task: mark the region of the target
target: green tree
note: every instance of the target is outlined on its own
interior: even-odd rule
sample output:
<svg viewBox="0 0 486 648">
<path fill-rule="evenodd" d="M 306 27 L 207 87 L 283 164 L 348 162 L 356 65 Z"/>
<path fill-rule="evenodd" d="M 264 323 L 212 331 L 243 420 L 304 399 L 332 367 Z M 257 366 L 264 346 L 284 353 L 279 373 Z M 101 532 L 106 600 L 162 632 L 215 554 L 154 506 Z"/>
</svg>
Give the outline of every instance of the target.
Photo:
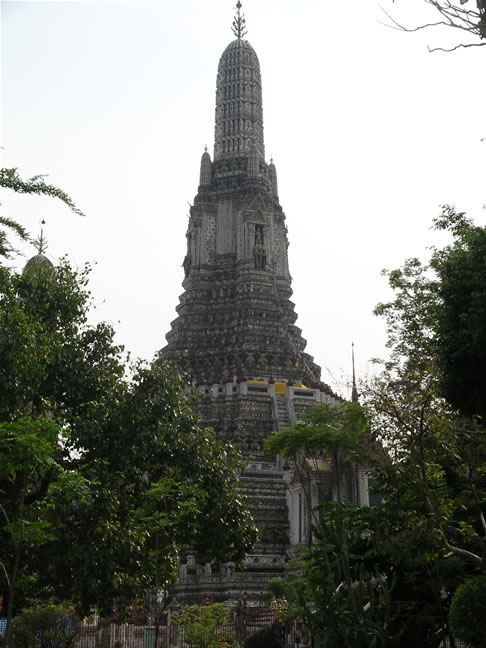
<svg viewBox="0 0 486 648">
<path fill-rule="evenodd" d="M 372 640 L 374 612 L 363 614 L 367 593 L 356 584 L 376 582 L 383 586 L 376 593 L 384 597 L 378 608 L 387 615 L 378 621 L 375 641 L 384 646 L 400 640 L 418 646 L 434 646 L 448 633 L 447 614 L 454 590 L 467 576 L 485 568 L 486 544 L 486 437 L 481 419 L 464 417 L 443 396 L 443 370 L 440 359 L 443 319 L 448 314 L 449 278 L 465 279 L 462 290 L 468 295 L 470 275 L 476 280 L 473 311 L 481 312 L 481 271 L 465 273 L 449 271 L 463 263 L 462 253 L 474 248 L 469 240 L 482 243 L 482 232 L 447 208 L 436 226 L 451 230 L 455 242 L 442 250 L 433 250 L 431 263 L 425 266 L 416 259 L 408 260 L 402 268 L 387 273 L 394 299 L 378 305 L 375 312 L 386 320 L 389 358 L 381 363 L 374 379 L 362 387 L 367 422 L 362 439 L 338 435 L 344 424 L 331 423 L 338 449 L 341 442 L 343 455 L 359 441 L 350 457 L 366 466 L 383 503 L 373 509 L 350 510 L 346 503 L 327 506 L 318 525 L 315 511 L 314 544 L 302 551 L 297 570 L 282 584 L 295 612 L 331 645 Z M 268 442 L 272 451 L 281 451 L 305 467 L 309 452 L 320 448 L 310 444 L 322 431 L 308 422 L 283 432 L 282 442 Z M 484 330 L 477 330 L 469 344 L 476 344 Z M 484 329 L 484 322 L 479 319 L 475 321 L 479 329 Z M 321 458 L 326 448 L 324 437 L 321 443 Z M 482 257 L 478 252 L 478 267 Z"/>
<path fill-rule="evenodd" d="M 228 634 L 221 630 L 221 627 L 228 623 L 230 614 L 229 606 L 225 603 L 202 604 L 185 607 L 179 612 L 173 614 L 172 619 L 179 627 L 183 632 L 183 642 L 194 648 L 212 648 L 217 646 L 217 642 L 228 638 Z"/>
<path fill-rule="evenodd" d="M 182 378 L 162 359 L 150 366 L 140 362 L 129 368 L 124 363 L 121 348 L 113 343 L 113 328 L 103 323 L 92 326 L 87 321 L 91 301 L 87 286 L 88 268 L 78 274 L 64 261 L 57 267 L 39 265 L 20 275 L 0 267 L 0 423 L 19 426 L 28 419 L 34 427 L 47 418 L 63 435 L 46 439 L 50 469 L 44 471 L 42 463 L 29 470 L 28 490 L 37 518 L 49 533 L 49 542 L 23 543 L 17 578 L 17 596 L 10 604 L 7 582 L 1 581 L 5 601 L 15 610 L 20 605 L 37 599 L 72 600 L 82 614 L 96 607 L 104 615 L 111 613 L 114 598 L 121 604 L 149 589 L 161 588 L 174 579 L 180 552 L 189 546 L 203 559 L 218 558 L 239 561 L 257 538 L 256 528 L 244 501 L 236 494 L 239 457 L 234 449 L 216 441 L 211 430 L 200 429 Z M 3 540 L 0 556 L 8 574 L 12 573 L 17 551 L 6 516 L 2 516 L 0 533 Z M 16 506 L 10 484 L 0 483 L 6 498 L 4 508 L 7 512 Z M 21 480 L 23 464 L 18 460 L 14 482 Z M 0 454 L 4 463 L 8 461 L 6 445 L 1 445 Z"/>
<path fill-rule="evenodd" d="M 305 416 L 303 421 L 274 433 L 265 440 L 265 452 L 271 455 L 280 454 L 295 462 L 295 468 L 303 484 L 305 480 L 303 470 L 309 461 L 315 468 L 323 457 L 330 459 L 336 483 L 338 505 L 342 504 L 343 469 L 345 462 L 353 461 L 359 448 L 359 442 L 363 437 L 367 424 L 363 410 L 358 403 L 351 402 L 343 402 L 330 406 L 325 404 L 312 408 Z"/>
<path fill-rule="evenodd" d="M 35 579 L 35 554 L 54 537 L 49 519 L 53 484 L 62 477 L 65 489 L 75 474 L 64 461 L 62 443 L 67 443 L 69 431 L 67 423 L 74 400 L 68 403 L 67 394 L 75 381 L 76 372 L 83 372 L 88 385 L 97 372 L 97 368 L 85 357 L 79 356 L 77 362 L 71 362 L 76 345 L 86 332 L 76 333 L 77 328 L 85 325 L 86 311 L 82 286 L 85 276 L 78 284 L 76 275 L 63 264 L 57 269 L 45 265 L 19 276 L 4 267 L 0 267 L 0 419 L 2 428 L 0 494 L 3 513 L 0 525 L 1 546 L 0 557 L 3 567 L 2 591 L 9 619 L 17 607 L 25 603 L 25 595 Z M 101 327 L 91 331 L 94 340 L 110 349 L 109 334 Z M 78 406 L 84 397 L 78 393 Z"/>
<path fill-rule="evenodd" d="M 354 526 L 354 516 L 360 509 L 344 501 L 343 489 L 345 465 L 356 461 L 363 453 L 368 424 L 364 409 L 356 402 L 343 402 L 330 405 L 321 405 L 309 411 L 302 422 L 272 434 L 265 442 L 265 449 L 270 454 L 280 453 L 294 462 L 296 473 L 303 487 L 310 508 L 312 506 L 306 473 L 309 465 L 318 470 L 324 459 L 330 462 L 336 486 L 336 503 L 327 505 L 324 511 L 314 510 L 312 534 L 315 541 L 308 547 L 302 547 L 294 569 L 285 580 L 273 583 L 277 596 L 281 587 L 291 603 L 290 614 L 304 623 L 326 648 L 348 645 L 361 646 L 385 646 L 390 632 L 388 614 L 389 587 L 377 565 L 370 561 L 369 565 L 354 560 L 356 549 L 355 543 L 360 541 L 364 528 Z"/>
<path fill-rule="evenodd" d="M 449 616 L 452 629 L 455 637 L 463 641 L 473 648 L 482 648 L 486 643 L 486 625 L 484 619 L 484 611 L 486 608 L 486 576 L 482 575 L 466 580 L 456 591 L 453 598 Z"/>
<path fill-rule="evenodd" d="M 64 524 L 59 531 L 60 545 L 75 546 L 77 551 L 65 556 L 52 545 L 46 548 L 50 555 L 48 560 L 58 578 L 57 595 L 73 596 L 81 611 L 86 612 L 94 605 L 105 615 L 110 613 L 114 598 L 121 606 L 144 591 L 165 589 L 175 578 L 181 553 L 191 548 L 203 562 L 215 559 L 240 561 L 257 538 L 256 527 L 243 499 L 238 495 L 236 471 L 241 468 L 240 458 L 232 447 L 216 441 L 212 431 L 200 428 L 192 411 L 192 400 L 183 394 L 184 383 L 167 364 L 159 362 L 152 367 L 140 366 L 111 407 L 106 422 L 90 445 L 82 436 L 73 448 L 83 448 L 82 456 L 76 462 L 76 468 L 89 486 L 88 492 L 69 505 L 63 516 Z"/>
<path fill-rule="evenodd" d="M 475 225 L 464 214 L 446 206 L 439 218 L 435 220 L 435 229 L 446 230 L 452 234 L 453 243 L 441 249 L 435 249 L 430 263 L 438 278 L 438 307 L 436 311 L 437 342 L 435 351 L 442 395 L 463 414 L 486 416 L 486 405 L 484 397 L 486 387 L 486 229 Z"/>
<path fill-rule="evenodd" d="M 377 450 L 369 455 L 368 466 L 376 482 L 375 489 L 388 504 L 409 514 L 403 515 L 392 540 L 404 550 L 413 548 L 419 552 L 417 565 L 422 564 L 422 572 L 430 572 L 430 588 L 437 593 L 436 635 L 447 632 L 447 611 L 454 590 L 466 575 L 485 568 L 486 526 L 484 517 L 486 505 L 486 435 L 480 420 L 462 417 L 451 403 L 443 397 L 441 320 L 448 311 L 445 302 L 448 294 L 443 285 L 453 245 L 433 252 L 430 264 L 424 266 L 416 259 L 408 260 L 402 267 L 387 274 L 395 296 L 389 303 L 377 305 L 376 313 L 386 319 L 390 355 L 373 381 L 362 389 L 370 419 L 371 446 Z M 458 236 L 453 229 L 457 223 L 462 227 L 462 218 L 456 219 L 453 210 L 445 209 L 438 225 L 451 230 L 454 236 Z M 417 584 L 417 571 L 410 573 L 410 579 Z"/>
<path fill-rule="evenodd" d="M 311 546 L 300 548 L 298 556 L 285 579 L 273 581 L 271 587 L 276 596 L 285 595 L 289 602 L 289 617 L 298 620 L 324 647 L 351 646 L 393 647 L 413 644 L 419 648 L 431 648 L 440 644 L 447 608 L 443 600 L 442 584 L 464 576 L 462 572 L 455 576 L 450 568 L 459 566 L 450 562 L 442 564 L 437 561 L 432 564 L 424 556 L 425 550 L 433 545 L 426 536 L 416 533 L 412 539 L 401 531 L 401 524 L 414 516 L 410 502 L 404 511 L 394 503 L 385 502 L 375 507 L 362 507 L 345 502 L 342 512 L 338 512 L 336 504 L 327 506 Z M 348 539 L 348 559 L 352 585 L 350 591 L 344 583 L 345 573 L 341 536 L 341 516 L 343 516 Z"/>
<path fill-rule="evenodd" d="M 13 615 L 15 596 L 19 575 L 22 571 L 22 561 L 28 548 L 37 548 L 51 539 L 50 525 L 46 518 L 46 510 L 45 489 L 46 485 L 60 469 L 54 458 L 60 428 L 53 421 L 46 419 L 35 419 L 24 417 L 16 421 L 0 423 L 0 503 L 2 551 L 2 570 L 8 587 L 7 628 L 7 640 L 10 632 L 10 622 Z"/>
<path fill-rule="evenodd" d="M 484 512 L 486 497 L 486 437 L 480 421 L 461 417 L 442 394 L 441 356 L 442 352 L 441 321 L 448 312 L 441 273 L 447 266 L 450 250 L 446 247 L 443 251 L 434 250 L 430 267 L 414 259 L 407 261 L 403 268 L 389 273 L 389 281 L 396 295 L 390 303 L 377 305 L 376 313 L 384 317 L 387 325 L 390 359 L 383 364 L 383 370 L 365 390 L 368 410 L 372 417 L 373 439 L 387 450 L 375 456 L 373 468 L 387 497 L 394 491 L 398 494 L 408 490 L 421 504 L 414 525 L 428 525 L 431 533 L 437 540 L 438 552 L 457 556 L 484 570 L 484 549 L 486 541 L 486 526 Z M 439 225 L 455 225 L 455 218 L 448 222 L 447 210 Z"/>
<path fill-rule="evenodd" d="M 62 201 L 75 213 L 79 215 L 84 216 L 83 212 L 77 207 L 69 195 L 61 189 L 45 182 L 45 175 L 36 175 L 29 179 L 24 180 L 20 177 L 16 168 L 0 168 L 0 187 L 12 190 L 17 193 L 41 195 L 58 198 Z M 17 252 L 8 239 L 8 232 L 13 233 L 22 240 L 29 240 L 29 235 L 23 226 L 12 219 L 0 215 L 0 257 L 9 258 Z"/>
</svg>

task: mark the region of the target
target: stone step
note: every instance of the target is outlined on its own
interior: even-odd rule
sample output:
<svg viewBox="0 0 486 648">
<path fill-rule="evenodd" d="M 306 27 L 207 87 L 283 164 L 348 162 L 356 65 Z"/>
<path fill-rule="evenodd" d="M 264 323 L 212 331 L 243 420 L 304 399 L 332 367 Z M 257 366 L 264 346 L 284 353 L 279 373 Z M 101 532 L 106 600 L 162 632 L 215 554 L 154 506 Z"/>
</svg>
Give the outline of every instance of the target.
<svg viewBox="0 0 486 648">
<path fill-rule="evenodd" d="M 281 498 L 285 498 L 286 494 L 286 488 L 269 488 L 262 484 L 247 484 L 245 485 L 241 484 L 238 491 L 247 496 L 256 493 L 266 496 Z"/>
<path fill-rule="evenodd" d="M 289 417 L 287 405 L 287 401 L 286 397 L 278 394 L 275 398 L 275 404 L 276 410 L 275 414 L 278 422 L 278 428 L 281 429 L 285 428 L 289 426 Z"/>
</svg>

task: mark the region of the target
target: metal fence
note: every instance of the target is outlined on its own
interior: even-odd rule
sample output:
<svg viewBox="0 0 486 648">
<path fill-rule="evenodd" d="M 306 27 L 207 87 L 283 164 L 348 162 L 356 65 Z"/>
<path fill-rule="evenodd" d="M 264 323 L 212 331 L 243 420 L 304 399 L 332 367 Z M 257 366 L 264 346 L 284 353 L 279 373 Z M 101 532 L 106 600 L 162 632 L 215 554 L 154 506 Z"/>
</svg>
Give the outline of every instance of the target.
<svg viewBox="0 0 486 648">
<path fill-rule="evenodd" d="M 190 644 L 185 644 L 183 632 L 175 623 L 171 622 L 170 613 L 165 613 L 160 616 L 159 624 L 123 623 L 112 623 L 102 627 L 99 618 L 95 617 L 85 620 L 82 625 L 81 634 L 76 648 L 190 648 Z M 261 606 L 231 609 L 229 622 L 219 628 L 219 636 L 217 640 L 223 645 L 225 641 L 238 642 L 242 647 L 245 640 L 250 634 L 267 627 L 273 626 L 276 621 L 274 614 L 267 606 L 262 604 Z M 299 645 L 299 636 L 295 624 L 286 624 L 285 629 L 285 648 L 295 648 Z M 456 640 L 454 648 L 469 648 L 466 644 Z M 446 640 L 441 644 L 441 648 L 450 648 L 450 643 Z"/>
<path fill-rule="evenodd" d="M 118 623 L 102 624 L 98 616 L 87 619 L 83 622 L 80 637 L 77 643 L 77 648 L 189 648 L 190 644 L 184 643 L 183 631 L 170 619 L 170 612 L 161 615 L 158 624 Z M 218 640 L 224 645 L 224 641 L 239 642 L 242 646 L 247 636 L 266 627 L 273 626 L 277 621 L 273 612 L 264 604 L 260 606 L 235 609 L 230 610 L 229 622 L 218 629 Z M 296 633 L 295 624 L 288 624 L 285 629 L 287 648 L 293 648 L 296 644 Z"/>
</svg>

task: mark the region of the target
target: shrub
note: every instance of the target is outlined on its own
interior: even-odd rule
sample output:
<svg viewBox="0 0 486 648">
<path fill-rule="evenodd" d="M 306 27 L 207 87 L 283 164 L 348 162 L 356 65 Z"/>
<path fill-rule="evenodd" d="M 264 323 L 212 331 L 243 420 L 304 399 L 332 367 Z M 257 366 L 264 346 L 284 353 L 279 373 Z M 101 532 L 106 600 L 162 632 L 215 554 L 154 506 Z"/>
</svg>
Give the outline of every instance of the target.
<svg viewBox="0 0 486 648">
<path fill-rule="evenodd" d="M 81 623 L 79 618 L 67 606 L 42 605 L 24 611 L 13 619 L 8 648 L 71 648 L 74 644 L 79 635 Z"/>
<path fill-rule="evenodd" d="M 454 595 L 452 601 L 449 614 L 449 621 L 453 636 L 458 639 L 463 641 L 468 644 L 473 648 L 484 648 L 486 645 L 486 624 L 485 620 L 486 600 L 486 576 L 478 576 L 469 579 L 459 586 Z"/>
<path fill-rule="evenodd" d="M 220 628 L 229 622 L 230 610 L 226 603 L 215 603 L 210 604 L 194 605 L 184 608 L 180 612 L 172 614 L 172 620 L 184 631 L 184 642 L 196 648 L 209 648 L 215 646 L 220 641 L 224 641 L 231 635 Z"/>
</svg>

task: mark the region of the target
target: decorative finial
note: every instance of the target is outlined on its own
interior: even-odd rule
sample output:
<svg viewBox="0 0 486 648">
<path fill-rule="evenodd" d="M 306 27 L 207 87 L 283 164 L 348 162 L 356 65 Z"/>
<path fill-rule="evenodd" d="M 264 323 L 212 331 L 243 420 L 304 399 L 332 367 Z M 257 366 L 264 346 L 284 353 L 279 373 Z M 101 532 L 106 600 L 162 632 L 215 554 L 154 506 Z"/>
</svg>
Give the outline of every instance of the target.
<svg viewBox="0 0 486 648">
<path fill-rule="evenodd" d="M 41 229 L 39 238 L 35 240 L 33 244 L 36 249 L 37 249 L 39 254 L 43 254 L 46 251 L 47 247 L 47 240 L 44 236 L 43 232 L 43 228 L 42 226 L 46 224 L 45 220 L 43 219 L 42 218 L 41 225 Z"/>
<path fill-rule="evenodd" d="M 205 151 L 206 153 L 208 149 L 207 148 L 207 144 L 205 144 Z"/>
<path fill-rule="evenodd" d="M 358 393 L 356 385 L 355 370 L 354 346 L 354 342 L 352 342 L 352 393 L 351 398 L 352 402 L 358 402 Z"/>
<path fill-rule="evenodd" d="M 245 17 L 240 12 L 242 5 L 240 0 L 238 0 L 236 7 L 237 13 L 233 21 L 232 28 L 233 33 L 237 36 L 238 40 L 240 40 L 247 33 Z"/>
</svg>

